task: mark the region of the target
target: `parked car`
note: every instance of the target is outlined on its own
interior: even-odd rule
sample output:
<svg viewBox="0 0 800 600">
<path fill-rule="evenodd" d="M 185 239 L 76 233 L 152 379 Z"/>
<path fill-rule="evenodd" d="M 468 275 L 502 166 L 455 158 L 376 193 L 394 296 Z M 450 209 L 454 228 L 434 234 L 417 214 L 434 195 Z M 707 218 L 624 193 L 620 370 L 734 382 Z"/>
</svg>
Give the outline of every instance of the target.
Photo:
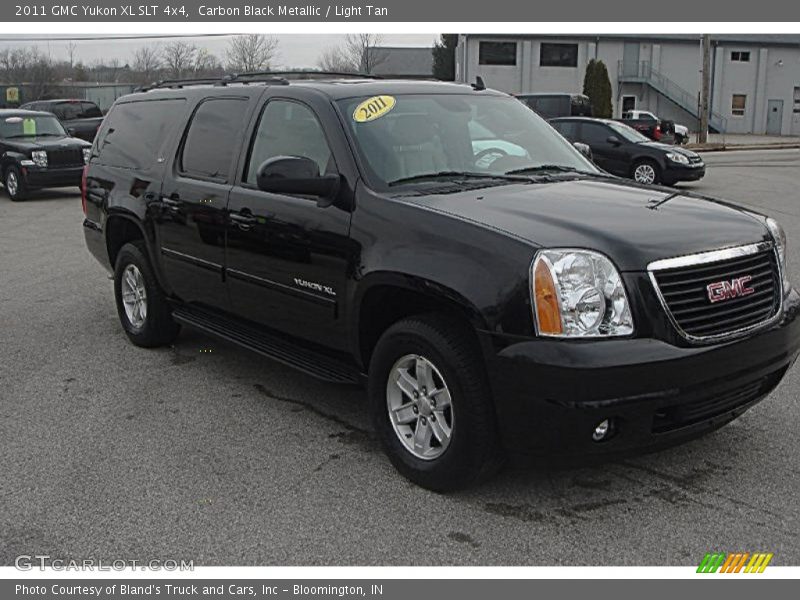
<svg viewBox="0 0 800 600">
<path fill-rule="evenodd" d="M 91 145 L 85 141 L 69 137 L 60 122 L 50 113 L 13 109 L 0 109 L 0 170 L 6 192 L 12 201 L 22 200 L 32 189 L 52 187 L 80 186 L 84 164 L 88 161 Z"/>
<path fill-rule="evenodd" d="M 642 184 L 658 184 L 673 185 L 678 182 L 695 181 L 703 178 L 705 174 L 705 165 L 700 155 L 686 149 L 653 141 L 634 129 L 622 123 L 612 120 L 580 118 L 553 119 L 550 124 L 569 140 L 575 142 L 583 142 L 591 148 L 595 163 L 607 172 L 623 177 L 629 177 Z"/>
<path fill-rule="evenodd" d="M 85 175 L 83 228 L 88 249 L 111 273 L 121 327 L 135 346 L 154 347 L 173 343 L 182 325 L 194 327 L 331 382 L 366 384 L 373 427 L 396 469 L 421 486 L 442 491 L 466 486 L 493 473 L 508 453 L 605 457 L 645 452 L 690 439 L 728 423 L 772 392 L 800 352 L 800 297 L 786 278 L 784 233 L 773 219 L 702 197 L 643 186 L 603 173 L 534 112 L 504 93 L 445 82 L 343 78 L 305 80 L 297 73 L 293 79 L 257 75 L 230 77 L 217 84 L 168 83 L 117 100 L 99 131 Z M 497 142 L 476 145 L 474 134 Z"/>
<path fill-rule="evenodd" d="M 689 132 L 686 126 L 678 124 L 673 121 L 661 120 L 651 112 L 638 110 L 631 110 L 623 113 L 622 117 L 619 121 L 628 125 L 636 129 L 651 139 L 656 141 L 660 141 L 663 134 L 672 135 L 675 143 L 679 145 L 683 144 L 689 141 Z"/>
<path fill-rule="evenodd" d="M 521 101 L 536 112 L 545 119 L 568 116 L 592 116 L 592 109 L 590 99 L 586 96 L 582 94 L 564 93 L 534 93 L 532 94 L 520 94 L 515 96 Z"/>
<path fill-rule="evenodd" d="M 44 100 L 27 103 L 21 106 L 22 109 L 50 112 L 54 114 L 63 124 L 69 135 L 92 142 L 103 119 L 102 111 L 94 102 L 77 99 L 56 99 L 52 100 Z"/>
</svg>

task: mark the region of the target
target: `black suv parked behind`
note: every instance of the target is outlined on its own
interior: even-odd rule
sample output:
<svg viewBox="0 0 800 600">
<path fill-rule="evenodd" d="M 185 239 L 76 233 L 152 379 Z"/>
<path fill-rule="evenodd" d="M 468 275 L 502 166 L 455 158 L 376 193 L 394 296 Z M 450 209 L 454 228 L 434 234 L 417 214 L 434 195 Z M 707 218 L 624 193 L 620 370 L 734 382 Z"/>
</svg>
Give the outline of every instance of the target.
<svg viewBox="0 0 800 600">
<path fill-rule="evenodd" d="M 51 112 L 62 122 L 69 135 L 92 142 L 103 119 L 103 113 L 96 103 L 87 100 L 77 99 L 52 99 L 35 101 L 22 105 L 21 109 Z"/>
<path fill-rule="evenodd" d="M 84 232 L 89 249 L 113 274 L 120 323 L 134 344 L 149 347 L 172 343 L 184 323 L 329 381 L 367 384 L 374 426 L 394 465 L 411 480 L 435 490 L 451 490 L 494 472 L 506 452 L 605 456 L 656 449 L 706 433 L 736 418 L 774 389 L 798 354 L 798 297 L 785 276 L 785 236 L 776 221 L 717 201 L 629 183 L 601 172 L 537 115 L 504 93 L 451 83 L 348 78 L 291 79 L 273 74 L 250 74 L 206 84 L 174 82 L 118 99 L 97 136 L 86 175 Z"/>
<path fill-rule="evenodd" d="M 595 163 L 607 172 L 624 177 L 629 177 L 640 183 L 648 185 L 661 183 L 669 185 L 684 181 L 696 181 L 705 177 L 705 164 L 699 154 L 683 148 L 654 141 L 627 125 L 613 120 L 584 118 L 560 118 L 550 121 L 553 127 L 572 142 L 580 142 L 590 146 Z"/>
<path fill-rule="evenodd" d="M 14 109 L 10 110 L 2 109 L 0 113 L 0 171 L 6 192 L 13 201 L 22 200 L 31 189 L 49 187 L 80 186 L 84 165 L 88 161 L 91 145 L 85 141 L 70 137 L 56 118 L 50 113 Z"/>
</svg>

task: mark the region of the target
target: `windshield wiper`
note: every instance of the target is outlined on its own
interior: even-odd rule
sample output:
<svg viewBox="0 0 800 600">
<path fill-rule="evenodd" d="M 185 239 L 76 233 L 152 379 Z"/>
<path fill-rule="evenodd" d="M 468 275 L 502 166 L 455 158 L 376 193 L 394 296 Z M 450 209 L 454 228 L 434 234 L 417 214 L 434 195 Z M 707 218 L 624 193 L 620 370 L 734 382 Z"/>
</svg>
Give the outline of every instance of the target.
<svg viewBox="0 0 800 600">
<path fill-rule="evenodd" d="M 596 172 L 583 170 L 577 168 L 564 165 L 548 164 L 542 165 L 516 169 L 506 172 L 506 175 L 535 175 L 550 172 L 555 172 L 572 173 L 596 177 L 603 177 L 607 178 L 614 177 L 600 171 Z"/>
<path fill-rule="evenodd" d="M 524 182 L 525 178 L 514 177 L 508 176 L 511 174 L 498 174 L 482 173 L 462 171 L 442 171 L 438 172 L 426 173 L 401 178 L 388 182 L 389 187 L 402 184 L 435 179 L 457 179 L 461 178 L 482 179 L 491 179 L 520 182 Z"/>
</svg>

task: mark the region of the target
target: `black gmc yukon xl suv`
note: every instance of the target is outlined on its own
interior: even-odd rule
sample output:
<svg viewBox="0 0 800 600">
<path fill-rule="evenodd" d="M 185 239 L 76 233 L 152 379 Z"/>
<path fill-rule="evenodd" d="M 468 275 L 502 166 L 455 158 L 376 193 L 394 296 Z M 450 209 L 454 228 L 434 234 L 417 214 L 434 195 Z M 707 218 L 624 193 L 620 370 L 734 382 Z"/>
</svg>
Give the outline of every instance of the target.
<svg viewBox="0 0 800 600">
<path fill-rule="evenodd" d="M 375 428 L 394 466 L 416 483 L 440 491 L 463 487 L 495 471 L 506 453 L 573 456 L 608 456 L 653 450 L 709 432 L 739 416 L 774 389 L 798 355 L 798 295 L 786 278 L 784 233 L 774 220 L 720 201 L 618 179 L 599 170 L 544 121 L 514 98 L 476 85 L 349 78 L 290 80 L 268 75 L 248 75 L 206 84 L 171 83 L 118 99 L 97 134 L 84 183 L 84 232 L 89 249 L 113 274 L 120 323 L 133 343 L 148 348 L 172 343 L 182 324 L 201 329 L 328 381 L 366 384 Z"/>
</svg>

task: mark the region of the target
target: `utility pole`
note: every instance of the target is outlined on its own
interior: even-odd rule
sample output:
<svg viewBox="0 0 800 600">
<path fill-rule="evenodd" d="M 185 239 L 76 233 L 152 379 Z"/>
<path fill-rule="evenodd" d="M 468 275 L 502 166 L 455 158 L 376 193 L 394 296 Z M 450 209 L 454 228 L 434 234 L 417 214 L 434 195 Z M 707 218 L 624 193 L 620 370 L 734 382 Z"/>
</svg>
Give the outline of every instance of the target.
<svg viewBox="0 0 800 600">
<path fill-rule="evenodd" d="M 707 142 L 710 105 L 709 107 L 710 85 L 710 54 L 711 48 L 710 39 L 710 35 L 704 34 L 702 37 L 702 75 L 701 86 L 700 109 L 700 122 L 699 141 L 702 145 Z"/>
</svg>

